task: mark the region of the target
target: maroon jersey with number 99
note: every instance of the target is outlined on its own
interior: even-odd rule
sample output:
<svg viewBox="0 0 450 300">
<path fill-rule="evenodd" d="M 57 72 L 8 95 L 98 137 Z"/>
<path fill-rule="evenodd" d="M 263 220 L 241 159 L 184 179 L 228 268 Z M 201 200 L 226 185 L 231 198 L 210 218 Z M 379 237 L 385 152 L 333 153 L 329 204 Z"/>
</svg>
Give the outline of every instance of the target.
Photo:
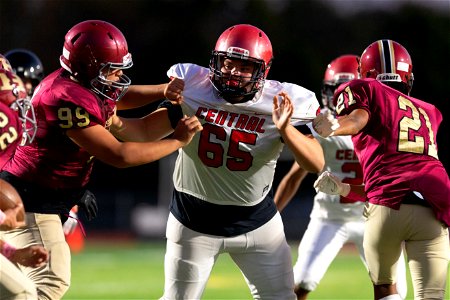
<svg viewBox="0 0 450 300">
<path fill-rule="evenodd" d="M 66 131 L 70 129 L 84 128 L 96 125 L 106 126 L 107 122 L 114 113 L 115 101 L 101 100 L 95 93 L 69 78 L 68 74 L 63 69 L 59 69 L 45 78 L 36 89 L 32 102 L 35 111 L 38 129 L 34 140 L 32 144 L 18 148 L 13 158 L 3 169 L 26 181 L 31 181 L 41 186 L 56 189 L 79 188 L 84 186 L 88 181 L 92 169 L 93 157 L 86 151 L 78 146 L 66 135 Z"/>
</svg>

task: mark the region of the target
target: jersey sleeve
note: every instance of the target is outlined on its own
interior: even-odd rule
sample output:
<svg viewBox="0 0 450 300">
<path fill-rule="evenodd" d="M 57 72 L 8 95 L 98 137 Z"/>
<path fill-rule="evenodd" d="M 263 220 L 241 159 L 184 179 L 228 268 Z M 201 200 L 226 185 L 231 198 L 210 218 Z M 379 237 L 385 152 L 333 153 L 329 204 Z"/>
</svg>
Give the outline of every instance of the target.
<svg viewBox="0 0 450 300">
<path fill-rule="evenodd" d="M 292 117 L 292 124 L 295 126 L 306 124 L 316 117 L 320 112 L 320 105 L 316 97 L 314 92 L 295 84 L 284 82 L 282 84 L 282 89 L 288 93 L 293 103 L 294 107 L 294 111 Z"/>
<path fill-rule="evenodd" d="M 372 92 L 369 81 L 361 80 L 354 80 L 340 86 L 336 92 L 334 96 L 334 101 L 336 104 L 336 112 L 338 116 L 349 115 L 354 109 L 362 109 L 366 110 L 369 114 L 370 119 L 370 105 L 369 100 Z"/>
<path fill-rule="evenodd" d="M 167 76 L 170 78 L 175 78 L 173 77 L 179 78 L 184 80 L 186 88 L 193 86 L 195 87 L 195 83 L 203 80 L 205 76 L 205 72 L 210 72 L 205 68 L 194 64 L 184 63 L 179 63 L 181 64 L 176 64 L 171 67 L 167 72 Z"/>
<path fill-rule="evenodd" d="M 112 105 L 107 101 L 102 101 L 92 93 L 79 89 L 72 89 L 70 94 L 66 93 L 57 94 L 56 99 L 44 99 L 41 108 L 44 112 L 47 120 L 50 125 L 55 126 L 61 129 L 65 130 L 89 127 L 96 125 L 105 126 L 106 122 L 113 113 L 114 110 Z"/>
</svg>

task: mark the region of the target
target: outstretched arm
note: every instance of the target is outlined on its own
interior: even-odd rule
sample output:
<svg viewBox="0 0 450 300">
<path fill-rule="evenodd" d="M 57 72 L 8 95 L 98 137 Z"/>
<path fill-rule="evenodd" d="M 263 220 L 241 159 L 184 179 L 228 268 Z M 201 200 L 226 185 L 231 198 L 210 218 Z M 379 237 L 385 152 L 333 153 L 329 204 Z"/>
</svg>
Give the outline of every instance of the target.
<svg viewBox="0 0 450 300">
<path fill-rule="evenodd" d="M 169 118 L 167 108 L 161 108 L 141 118 L 125 118 L 115 115 L 110 129 L 111 133 L 122 141 L 145 142 L 159 140 L 171 134 L 174 130 L 171 125 Z"/>
<path fill-rule="evenodd" d="M 117 104 L 117 109 L 120 110 L 130 109 L 140 107 L 154 102 L 166 98 L 172 101 L 179 103 L 183 102 L 182 92 L 184 89 L 184 80 L 177 78 L 173 78 L 170 82 L 162 84 L 154 85 L 131 85 L 127 92 Z"/>
<path fill-rule="evenodd" d="M 323 137 L 327 138 L 326 137 L 335 135 L 339 136 L 344 135 L 354 135 L 360 132 L 367 124 L 369 120 L 369 114 L 366 110 L 362 109 L 355 109 L 348 115 L 343 116 L 337 119 L 330 113 L 328 112 L 325 114 L 319 114 L 313 121 L 313 127 L 316 132 Z"/>
<path fill-rule="evenodd" d="M 325 171 L 318 178 L 315 182 L 314 185 L 316 192 L 321 192 L 333 195 L 339 195 L 345 197 L 354 201 L 355 202 L 364 202 L 366 197 L 364 185 L 355 185 L 344 183 L 337 177 L 331 172 Z"/>
<path fill-rule="evenodd" d="M 272 117 L 285 143 L 291 150 L 298 164 L 306 171 L 314 173 L 318 173 L 323 169 L 325 162 L 322 148 L 316 139 L 311 136 L 304 135 L 289 123 L 293 112 L 293 106 L 288 93 L 283 92 L 273 98 L 273 112 Z M 282 99 L 279 101 L 278 96 Z"/>
<path fill-rule="evenodd" d="M 11 261 L 22 265 L 27 267 L 31 267 L 35 268 L 41 266 L 47 262 L 49 257 L 48 251 L 43 247 L 39 245 L 33 245 L 23 248 L 18 249 L 8 244 L 2 240 L 0 240 L 0 253 Z"/>
<path fill-rule="evenodd" d="M 67 135 L 78 145 L 89 153 L 107 164 L 120 168 L 130 167 L 144 164 L 158 160 L 168 155 L 189 143 L 192 139 L 195 133 L 203 129 L 197 118 L 193 117 L 185 117 L 180 120 L 171 137 L 162 140 L 145 142 L 121 142 L 106 129 L 102 125 L 97 125 L 80 129 L 72 129 L 67 131 Z"/>
<path fill-rule="evenodd" d="M 274 201 L 277 207 L 280 212 L 287 206 L 294 196 L 308 172 L 301 168 L 297 162 L 294 162 L 291 168 L 288 172 L 282 179 L 279 184 L 275 193 Z"/>
</svg>

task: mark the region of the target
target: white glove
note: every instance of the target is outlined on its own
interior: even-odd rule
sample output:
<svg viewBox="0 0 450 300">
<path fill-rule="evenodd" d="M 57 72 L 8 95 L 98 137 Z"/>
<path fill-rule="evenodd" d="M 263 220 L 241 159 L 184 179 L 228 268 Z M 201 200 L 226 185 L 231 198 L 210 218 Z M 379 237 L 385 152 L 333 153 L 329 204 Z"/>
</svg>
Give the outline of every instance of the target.
<svg viewBox="0 0 450 300">
<path fill-rule="evenodd" d="M 340 126 L 337 119 L 334 116 L 331 112 L 327 110 L 325 113 L 317 115 L 313 122 L 312 122 L 314 130 L 321 136 L 325 138 L 334 135 L 335 130 L 337 130 Z"/>
<path fill-rule="evenodd" d="M 346 183 L 342 183 L 340 179 L 333 174 L 325 170 L 318 178 L 314 183 L 314 187 L 317 193 L 318 191 L 328 194 L 335 195 L 347 196 L 350 191 L 350 185 Z"/>
<path fill-rule="evenodd" d="M 71 210 L 69 214 L 69 216 L 65 223 L 63 225 L 63 231 L 65 235 L 68 235 L 72 233 L 75 229 L 78 223 L 77 216 L 77 214 Z"/>
</svg>

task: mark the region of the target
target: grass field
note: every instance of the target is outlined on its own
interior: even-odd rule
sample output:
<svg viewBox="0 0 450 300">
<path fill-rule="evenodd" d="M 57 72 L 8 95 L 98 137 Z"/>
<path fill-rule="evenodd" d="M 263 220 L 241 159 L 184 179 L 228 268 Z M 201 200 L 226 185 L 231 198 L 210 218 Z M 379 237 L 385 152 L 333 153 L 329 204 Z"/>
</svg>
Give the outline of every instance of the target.
<svg viewBox="0 0 450 300">
<path fill-rule="evenodd" d="M 63 300 L 87 299 L 158 299 L 162 294 L 164 282 L 163 265 L 165 245 L 161 242 L 132 243 L 88 243 L 84 251 L 72 256 L 72 284 Z M 352 251 L 342 251 L 333 263 L 316 291 L 310 294 L 309 299 L 372 299 L 372 288 L 367 274 L 357 255 Z M 252 299 L 245 283 L 238 269 L 227 255 L 222 255 L 213 270 L 202 299 Z M 296 251 L 297 243 L 293 241 L 292 246 L 294 260 L 297 255 Z M 413 299 L 411 286 L 409 281 L 408 299 Z"/>
</svg>

